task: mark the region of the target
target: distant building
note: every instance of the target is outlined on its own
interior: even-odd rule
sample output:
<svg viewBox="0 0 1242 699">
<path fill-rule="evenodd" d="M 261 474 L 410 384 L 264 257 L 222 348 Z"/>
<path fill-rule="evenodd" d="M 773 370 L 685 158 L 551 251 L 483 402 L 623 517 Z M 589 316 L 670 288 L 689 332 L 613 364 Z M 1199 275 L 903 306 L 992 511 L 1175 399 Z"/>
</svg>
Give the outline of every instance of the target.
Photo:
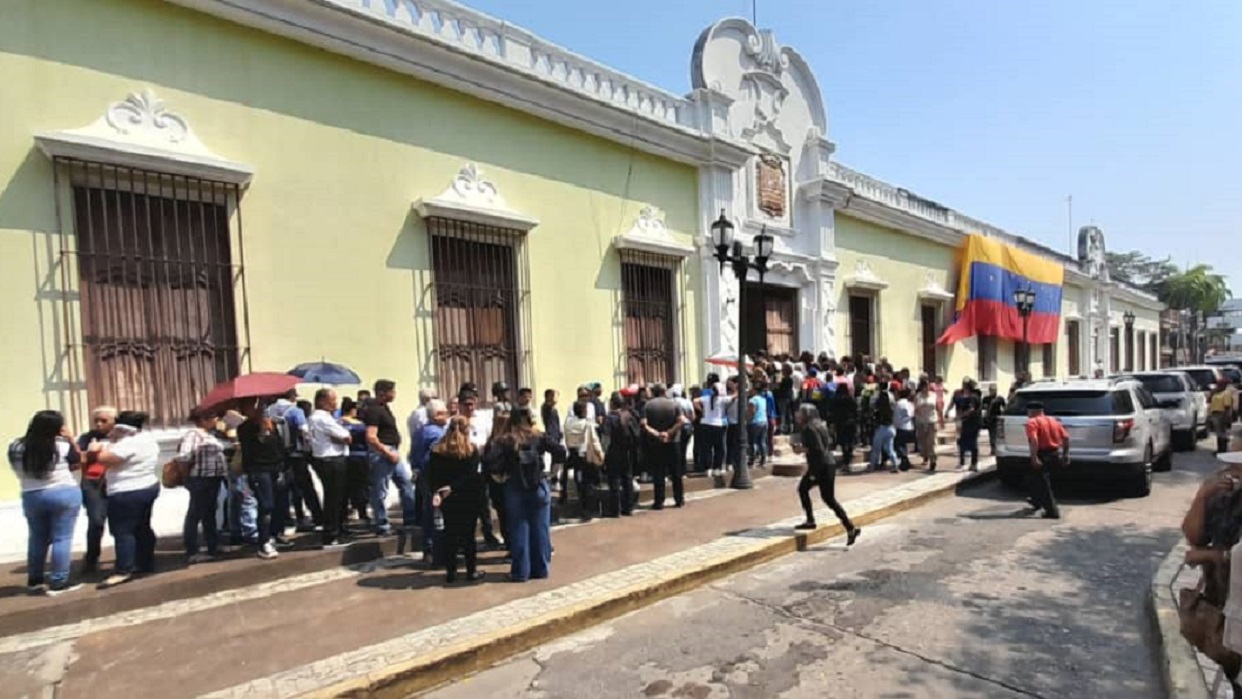
<svg viewBox="0 0 1242 699">
<path fill-rule="evenodd" d="M 1209 331 L 1209 351 L 1216 353 L 1242 353 L 1242 298 L 1234 298 L 1225 302 L 1217 313 L 1207 318 L 1207 327 Z"/>
</svg>

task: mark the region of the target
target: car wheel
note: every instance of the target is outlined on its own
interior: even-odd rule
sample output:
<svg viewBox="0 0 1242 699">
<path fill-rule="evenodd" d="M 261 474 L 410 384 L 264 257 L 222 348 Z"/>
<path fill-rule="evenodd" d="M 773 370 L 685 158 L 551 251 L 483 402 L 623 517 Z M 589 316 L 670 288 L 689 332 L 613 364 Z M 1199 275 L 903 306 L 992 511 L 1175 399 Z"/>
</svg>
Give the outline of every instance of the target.
<svg viewBox="0 0 1242 699">
<path fill-rule="evenodd" d="M 1023 474 L 1016 469 L 1004 469 L 999 472 L 999 478 L 1003 486 L 1009 489 L 1018 490 L 1023 489 L 1025 484 Z"/>
<path fill-rule="evenodd" d="M 1153 463 L 1152 471 L 1166 472 L 1172 470 L 1172 461 L 1173 447 L 1170 439 L 1170 445 Z"/>
<path fill-rule="evenodd" d="M 1193 427 L 1192 429 L 1188 430 L 1174 432 L 1172 437 L 1173 449 L 1182 452 L 1193 451 L 1195 447 L 1195 431 Z"/>
<path fill-rule="evenodd" d="M 1131 477 L 1128 485 L 1130 493 L 1133 497 L 1145 497 L 1150 495 L 1152 483 L 1152 470 L 1153 448 L 1149 444 L 1145 451 L 1143 463 L 1139 465 Z"/>
</svg>

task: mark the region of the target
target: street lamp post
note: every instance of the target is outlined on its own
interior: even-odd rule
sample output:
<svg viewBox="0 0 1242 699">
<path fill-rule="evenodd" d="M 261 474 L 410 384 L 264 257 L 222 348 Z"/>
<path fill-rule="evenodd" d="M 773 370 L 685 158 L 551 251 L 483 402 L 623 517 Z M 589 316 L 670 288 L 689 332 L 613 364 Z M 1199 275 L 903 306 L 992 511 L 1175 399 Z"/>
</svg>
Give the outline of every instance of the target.
<svg viewBox="0 0 1242 699">
<path fill-rule="evenodd" d="M 1018 289 L 1013 292 L 1014 303 L 1022 319 L 1023 330 L 1021 370 L 1029 373 L 1029 357 L 1030 353 L 1029 336 L 1029 319 L 1035 305 L 1036 295 L 1032 289 Z"/>
<path fill-rule="evenodd" d="M 735 467 L 731 487 L 737 489 L 748 489 L 754 487 L 750 477 L 746 449 L 746 407 L 748 403 L 748 376 L 742 344 L 746 319 L 744 297 L 745 282 L 751 268 L 758 272 L 761 285 L 766 274 L 773 246 L 773 237 L 766 233 L 766 228 L 754 237 L 754 260 L 749 257 L 741 241 L 734 239 L 734 227 L 722 210 L 719 218 L 710 225 L 715 246 L 715 257 L 719 264 L 722 277 L 726 266 L 731 267 L 739 284 L 737 338 L 738 393 L 736 407 L 739 424 L 737 443 L 733 447 L 740 456 Z"/>
<path fill-rule="evenodd" d="M 1123 320 L 1125 328 L 1126 356 L 1125 354 L 1125 371 L 1134 371 L 1134 326 L 1136 315 L 1131 311 L 1128 310 L 1123 313 Z"/>
</svg>

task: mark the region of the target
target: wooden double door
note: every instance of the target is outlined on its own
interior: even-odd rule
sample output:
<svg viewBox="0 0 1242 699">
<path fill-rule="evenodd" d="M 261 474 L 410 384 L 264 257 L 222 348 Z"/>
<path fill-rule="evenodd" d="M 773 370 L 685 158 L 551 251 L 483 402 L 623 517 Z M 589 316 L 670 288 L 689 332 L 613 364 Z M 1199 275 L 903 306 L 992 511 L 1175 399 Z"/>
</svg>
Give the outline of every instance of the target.
<svg viewBox="0 0 1242 699">
<path fill-rule="evenodd" d="M 744 316 L 742 332 L 742 348 L 744 353 L 753 354 L 760 350 L 765 350 L 771 355 L 787 354 L 796 355 L 802 351 L 799 335 L 798 290 L 793 288 L 747 282 L 743 290 Z"/>
</svg>

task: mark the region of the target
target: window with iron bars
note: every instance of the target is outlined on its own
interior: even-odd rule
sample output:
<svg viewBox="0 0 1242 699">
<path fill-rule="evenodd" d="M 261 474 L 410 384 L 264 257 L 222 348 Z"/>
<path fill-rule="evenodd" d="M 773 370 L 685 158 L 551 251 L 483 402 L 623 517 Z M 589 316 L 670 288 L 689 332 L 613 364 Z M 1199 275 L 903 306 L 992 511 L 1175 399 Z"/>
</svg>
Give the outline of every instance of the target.
<svg viewBox="0 0 1242 699">
<path fill-rule="evenodd" d="M 621 258 L 622 296 L 625 369 L 628 383 L 647 384 L 657 382 L 669 384 L 676 382 L 677 331 L 676 312 L 676 281 L 678 277 L 680 261 L 675 258 L 625 249 Z"/>
<path fill-rule="evenodd" d="M 74 240 L 62 229 L 63 284 L 69 285 L 68 260 L 76 260 L 82 356 L 88 403 L 148 412 L 153 426 L 173 426 L 183 423 L 189 411 L 215 384 L 238 376 L 243 349 L 239 340 L 236 309 L 238 295 L 246 308 L 243 266 L 233 261 L 230 220 L 235 219 L 240 243 L 239 189 L 237 185 L 184 176 L 61 158 L 55 162 L 57 196 L 68 199 L 57 209 L 72 213 Z"/>
<path fill-rule="evenodd" d="M 490 398 L 490 386 L 501 380 L 515 390 L 521 378 L 522 353 L 529 344 L 523 336 L 522 313 L 527 293 L 525 289 L 525 264 L 521 237 L 499 228 L 449 219 L 431 218 L 428 223 L 435 303 L 434 324 L 440 395 L 455 395 L 465 383 L 475 383 L 482 401 Z"/>
</svg>

